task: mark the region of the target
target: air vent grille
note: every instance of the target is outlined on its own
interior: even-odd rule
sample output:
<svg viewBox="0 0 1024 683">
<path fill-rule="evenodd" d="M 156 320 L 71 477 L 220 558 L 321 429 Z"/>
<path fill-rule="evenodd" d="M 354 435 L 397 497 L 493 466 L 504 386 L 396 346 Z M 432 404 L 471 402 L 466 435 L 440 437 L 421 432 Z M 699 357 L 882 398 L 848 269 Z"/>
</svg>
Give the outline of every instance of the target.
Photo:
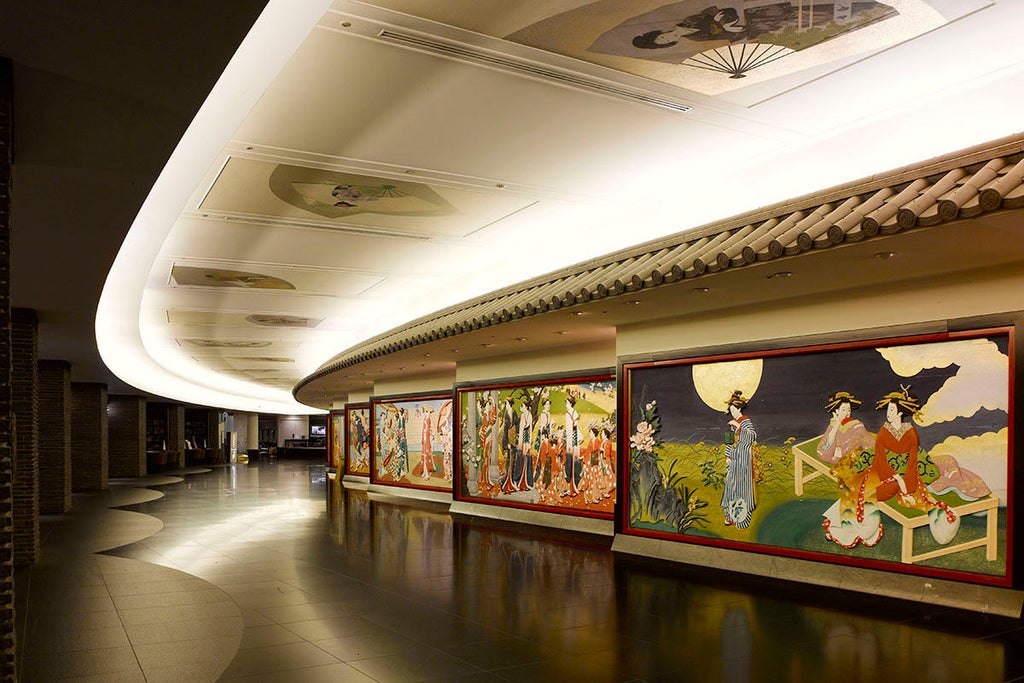
<svg viewBox="0 0 1024 683">
<path fill-rule="evenodd" d="M 693 108 L 677 102 L 610 83 L 587 78 L 583 76 L 516 59 L 509 56 L 482 50 L 467 46 L 384 29 L 377 35 L 381 39 L 461 61 L 491 67 L 513 73 L 556 82 L 564 85 L 659 107 L 678 112 L 688 112 Z"/>
</svg>

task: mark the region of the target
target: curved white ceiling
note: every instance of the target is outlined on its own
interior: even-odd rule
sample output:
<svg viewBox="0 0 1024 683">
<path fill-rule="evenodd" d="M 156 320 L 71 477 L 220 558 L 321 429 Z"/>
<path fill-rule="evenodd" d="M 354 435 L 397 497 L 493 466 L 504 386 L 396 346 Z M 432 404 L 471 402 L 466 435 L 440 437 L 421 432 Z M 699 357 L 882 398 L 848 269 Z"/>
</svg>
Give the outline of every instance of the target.
<svg viewBox="0 0 1024 683">
<path fill-rule="evenodd" d="M 815 66 L 710 94 L 653 79 L 664 72 L 685 84 L 686 68 L 651 65 L 620 57 L 587 61 L 585 51 L 566 56 L 504 38 L 560 10 L 584 9 L 592 3 L 483 0 L 434 4 L 428 13 L 418 3 L 390 0 L 369 3 L 280 0 L 269 4 L 175 150 L 131 228 L 106 282 L 95 321 L 102 359 L 116 375 L 140 389 L 174 399 L 241 410 L 284 413 L 313 411 L 291 399 L 291 386 L 347 346 L 431 311 L 572 263 L 789 198 L 1020 131 L 1018 108 L 1024 100 L 1022 61 L 1013 27 L 1024 25 L 1023 4 L 980 0 L 891 0 L 907 17 L 928 17 L 938 5 L 949 15 L 917 37 L 876 35 L 873 52 L 852 41 L 845 56 L 819 55 Z M 621 98 L 618 90 L 691 107 L 686 113 Z M 599 0 L 606 8 L 698 4 Z"/>
</svg>

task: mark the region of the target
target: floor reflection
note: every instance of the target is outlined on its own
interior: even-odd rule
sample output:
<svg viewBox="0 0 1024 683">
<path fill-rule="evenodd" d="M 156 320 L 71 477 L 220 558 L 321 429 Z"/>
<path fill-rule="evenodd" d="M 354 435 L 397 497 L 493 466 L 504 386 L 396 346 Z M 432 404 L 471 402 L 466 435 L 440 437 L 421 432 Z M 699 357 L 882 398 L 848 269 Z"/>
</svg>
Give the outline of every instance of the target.
<svg viewBox="0 0 1024 683">
<path fill-rule="evenodd" d="M 1024 675 L 1019 622 L 938 608 L 786 585 L 613 556 L 604 543 L 561 537 L 528 526 L 501 529 L 451 520 L 444 506 L 378 497 L 317 480 L 309 462 L 282 460 L 221 468 L 159 488 L 167 497 L 129 508 L 158 518 L 165 526 L 155 535 L 107 553 L 183 571 L 203 580 L 196 586 L 182 582 L 150 587 L 152 603 L 182 605 L 182 619 L 214 589 L 237 606 L 244 626 L 240 643 L 220 680 L 273 681 L 769 681 L 1003 681 Z M 181 642 L 153 643 L 154 651 L 187 669 L 199 632 L 152 627 L 127 636 L 154 640 L 158 631 Z M 190 680 L 211 680 L 193 670 Z"/>
<path fill-rule="evenodd" d="M 453 521 L 444 513 L 373 500 L 364 492 L 339 489 L 332 511 L 332 538 L 354 557 L 370 558 L 374 579 L 424 605 L 484 626 L 494 642 L 511 636 L 506 645 L 518 653 L 513 663 L 497 652 L 491 662 L 482 655 L 492 649 L 485 645 L 474 663 L 502 680 L 715 680 L 727 681 L 853 680 L 1003 681 L 1022 674 L 1008 651 L 1022 636 L 1017 622 L 939 608 L 833 593 L 835 605 L 806 594 L 815 589 L 788 587 L 789 599 L 763 587 L 753 590 L 723 586 L 720 581 L 684 580 L 672 566 L 648 566 L 614 557 L 604 548 L 547 540 L 540 529 L 499 530 Z"/>
</svg>

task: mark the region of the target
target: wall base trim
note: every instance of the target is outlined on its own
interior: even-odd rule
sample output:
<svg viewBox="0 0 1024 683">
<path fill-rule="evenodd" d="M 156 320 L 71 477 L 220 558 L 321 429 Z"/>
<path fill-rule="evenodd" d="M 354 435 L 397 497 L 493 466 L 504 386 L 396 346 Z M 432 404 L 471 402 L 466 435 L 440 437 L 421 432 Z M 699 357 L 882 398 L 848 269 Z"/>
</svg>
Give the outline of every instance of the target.
<svg viewBox="0 0 1024 683">
<path fill-rule="evenodd" d="M 713 569 L 718 569 L 782 580 L 938 605 L 1019 619 L 1024 607 L 1024 591 L 826 563 L 755 553 L 750 553 L 694 544 L 618 534 L 611 545 L 613 552 L 671 561 Z"/>
<path fill-rule="evenodd" d="M 370 486 L 369 477 L 353 475 L 344 475 L 342 478 L 342 485 L 348 489 L 367 491 Z"/>
<path fill-rule="evenodd" d="M 517 524 L 526 524 L 607 537 L 611 538 L 614 534 L 614 521 L 609 520 L 503 506 L 460 501 L 452 502 L 449 512 L 454 517 L 458 515 L 474 518 L 481 518 Z"/>
<path fill-rule="evenodd" d="M 388 499 L 403 498 L 438 503 L 450 504 L 452 500 L 452 494 L 448 492 L 387 486 L 376 484 L 369 484 L 367 490 L 370 500 L 379 499 L 384 500 Z"/>
</svg>

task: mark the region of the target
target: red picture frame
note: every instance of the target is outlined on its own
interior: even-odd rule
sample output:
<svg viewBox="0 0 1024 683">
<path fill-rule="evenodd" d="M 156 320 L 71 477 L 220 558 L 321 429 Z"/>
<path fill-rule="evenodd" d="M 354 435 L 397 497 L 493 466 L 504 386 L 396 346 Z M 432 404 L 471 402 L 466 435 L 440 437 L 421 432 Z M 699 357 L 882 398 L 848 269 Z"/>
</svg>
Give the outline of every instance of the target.
<svg viewBox="0 0 1024 683">
<path fill-rule="evenodd" d="M 777 348 L 659 356 L 620 361 L 620 448 L 626 457 L 619 482 L 624 495 L 617 520 L 619 533 L 996 586 L 1013 585 L 1015 380 L 1016 336 L 1012 325 L 940 333 Z M 753 497 L 744 502 L 747 475 L 753 482 Z M 757 383 L 750 367 L 760 364 Z M 839 410 L 844 401 L 854 408 Z"/>
</svg>

